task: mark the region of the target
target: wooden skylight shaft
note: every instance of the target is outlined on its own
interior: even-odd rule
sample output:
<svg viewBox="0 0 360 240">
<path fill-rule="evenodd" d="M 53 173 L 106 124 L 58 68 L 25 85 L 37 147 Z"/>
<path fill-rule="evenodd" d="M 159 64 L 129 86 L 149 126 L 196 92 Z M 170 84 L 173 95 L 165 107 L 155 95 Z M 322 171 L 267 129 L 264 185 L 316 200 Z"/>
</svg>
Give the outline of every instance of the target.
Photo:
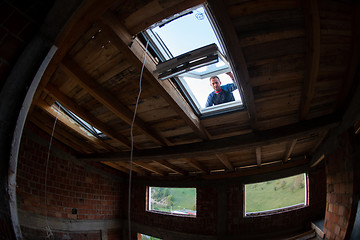
<svg viewBox="0 0 360 240">
<path fill-rule="evenodd" d="M 199 119 L 174 85 L 168 81 L 160 81 L 153 73 L 156 68 L 156 61 L 148 55 L 143 74 L 145 79 L 150 82 L 150 83 L 168 103 L 184 120 L 201 139 L 207 140 L 211 137 L 205 128 L 204 128 Z M 109 13 L 103 16 L 103 23 L 99 23 L 101 28 L 108 36 L 113 44 L 123 53 L 128 56 L 129 61 L 131 61 L 134 67 L 140 70 L 144 61 L 145 48 L 137 39 L 133 39 L 128 31 L 113 14 Z"/>
<path fill-rule="evenodd" d="M 208 0 L 209 7 L 215 19 L 222 36 L 225 46 L 224 46 L 228 53 L 229 62 L 232 63 L 232 67 L 233 73 L 238 84 L 242 90 L 245 102 L 246 107 L 249 115 L 251 127 L 255 130 L 257 129 L 257 119 L 256 110 L 253 91 L 251 86 L 249 74 L 243 52 L 236 32 L 232 22 L 227 13 L 227 10 L 225 6 L 223 1 L 215 0 Z"/>
</svg>

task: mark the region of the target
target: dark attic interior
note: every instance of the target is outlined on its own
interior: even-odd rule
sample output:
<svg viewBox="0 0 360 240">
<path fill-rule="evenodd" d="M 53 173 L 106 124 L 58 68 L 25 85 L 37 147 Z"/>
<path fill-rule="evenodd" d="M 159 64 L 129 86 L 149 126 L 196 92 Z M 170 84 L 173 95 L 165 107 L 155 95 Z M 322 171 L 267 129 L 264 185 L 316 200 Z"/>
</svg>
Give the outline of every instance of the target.
<svg viewBox="0 0 360 240">
<path fill-rule="evenodd" d="M 155 239 L 171 240 L 300 239 L 360 239 L 360 83 L 360 2 L 347 0 L 47 0 L 3 0 L 0 4 L 0 240 L 21 239 L 128 240 Z M 221 96 L 232 86 L 234 100 L 206 108 L 205 103 L 212 90 L 209 77 L 218 75 L 223 87 L 213 96 Z"/>
</svg>

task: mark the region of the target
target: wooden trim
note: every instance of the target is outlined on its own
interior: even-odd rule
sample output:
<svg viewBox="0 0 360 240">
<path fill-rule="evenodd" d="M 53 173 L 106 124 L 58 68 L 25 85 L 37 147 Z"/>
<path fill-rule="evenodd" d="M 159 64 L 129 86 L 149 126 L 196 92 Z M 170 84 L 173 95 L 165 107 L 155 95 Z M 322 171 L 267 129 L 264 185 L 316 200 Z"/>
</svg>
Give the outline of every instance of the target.
<svg viewBox="0 0 360 240">
<path fill-rule="evenodd" d="M 216 153 L 216 156 L 229 171 L 234 171 L 235 169 L 231 162 L 229 160 L 226 156 L 227 155 L 218 153 L 217 155 Z"/>
<path fill-rule="evenodd" d="M 144 77 L 152 86 L 156 88 L 159 93 L 168 103 L 185 121 L 201 139 L 207 140 L 211 137 L 205 128 L 204 128 L 199 119 L 174 85 L 169 80 L 162 81 L 157 79 L 157 78 L 153 73 L 156 68 L 156 61 L 149 55 L 146 62 L 145 61 Z M 136 68 L 140 70 L 142 66 L 142 62 L 146 51 L 144 46 L 136 39 L 132 39 L 132 37 L 128 31 L 113 14 L 107 14 L 103 16 L 103 23 L 99 23 L 104 33 L 107 34 L 113 44 L 122 52 L 127 55 L 129 60 L 133 65 Z M 130 44 L 132 48 L 129 48 Z"/>
<path fill-rule="evenodd" d="M 110 92 L 104 88 L 86 73 L 73 59 L 67 58 L 60 66 L 63 71 L 70 77 L 74 80 L 91 95 L 97 100 L 105 106 L 117 116 L 129 125 L 131 125 L 133 116 L 133 112 L 124 105 L 114 96 Z M 156 131 L 150 128 L 148 124 L 147 124 L 137 117 L 134 122 L 134 126 L 138 127 L 140 130 L 156 143 L 162 146 L 166 145 L 164 138 L 159 135 Z"/>
<path fill-rule="evenodd" d="M 172 164 L 165 160 L 156 160 L 156 162 L 169 169 L 170 170 L 185 176 L 186 175 L 188 175 L 188 172 L 185 171 L 179 167 L 176 166 Z"/>
<path fill-rule="evenodd" d="M 206 174 L 210 174 L 210 173 L 209 169 L 208 169 L 200 163 L 197 161 L 193 159 L 189 158 L 184 158 L 184 160 L 195 168 Z"/>
<path fill-rule="evenodd" d="M 227 13 L 227 10 L 223 1 L 219 0 L 208 0 L 209 7 L 216 21 L 218 27 L 221 33 L 229 59 L 232 66 L 233 73 L 238 85 L 242 90 L 243 95 L 246 107 L 249 115 L 251 127 L 255 130 L 257 129 L 257 119 L 256 110 L 253 91 L 251 86 L 249 74 L 244 56 L 241 45 L 232 21 Z"/>
<path fill-rule="evenodd" d="M 154 167 L 147 163 L 141 162 L 133 162 L 133 164 L 135 164 L 145 169 L 155 173 L 159 174 L 163 176 L 166 176 L 167 174 L 167 173 Z"/>
<path fill-rule="evenodd" d="M 130 148 L 131 144 L 130 140 L 125 137 L 119 133 L 117 133 L 111 128 L 102 122 L 84 108 L 83 108 L 77 104 L 63 93 L 56 88 L 55 86 L 50 83 L 48 83 L 44 90 L 46 91 L 55 98 L 64 106 L 78 116 L 110 137 L 114 140 Z M 137 149 L 136 145 L 134 148 Z"/>
<path fill-rule="evenodd" d="M 287 144 L 287 147 L 284 155 L 283 162 L 286 163 L 291 155 L 295 146 L 297 142 L 297 139 L 293 139 L 292 141 Z"/>
<path fill-rule="evenodd" d="M 305 0 L 303 6 L 304 10 L 305 28 L 307 30 L 306 35 L 307 47 L 306 51 L 307 57 L 307 67 L 305 71 L 304 85 L 302 94 L 302 98 L 300 109 L 300 119 L 302 120 L 306 119 L 310 109 L 312 99 L 313 99 L 315 91 L 315 85 L 318 77 L 320 58 L 320 20 L 318 7 L 317 0 Z"/>
<path fill-rule="evenodd" d="M 256 149 L 256 153 L 257 165 L 259 167 L 261 167 L 261 147 L 257 147 Z"/>
<path fill-rule="evenodd" d="M 329 115 L 326 116 L 286 126 L 254 133 L 220 139 L 204 142 L 200 142 L 176 146 L 166 147 L 159 149 L 148 149 L 134 152 L 133 158 L 137 161 L 144 161 L 164 159 L 181 158 L 190 158 L 194 156 L 205 156 L 214 155 L 220 152 L 232 152 L 246 149 L 250 149 L 271 144 L 289 141 L 293 139 L 301 137 L 305 135 L 314 133 L 337 126 L 338 116 L 336 115 Z M 85 161 L 128 161 L 128 153 L 111 153 L 109 154 L 99 154 L 81 157 Z"/>
</svg>

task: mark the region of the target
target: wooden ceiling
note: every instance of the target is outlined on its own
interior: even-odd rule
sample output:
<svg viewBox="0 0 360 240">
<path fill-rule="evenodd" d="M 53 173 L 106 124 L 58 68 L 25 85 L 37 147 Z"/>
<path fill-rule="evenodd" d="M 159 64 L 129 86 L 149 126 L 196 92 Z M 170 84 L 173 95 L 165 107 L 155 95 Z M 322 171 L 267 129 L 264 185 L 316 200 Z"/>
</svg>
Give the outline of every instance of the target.
<svg viewBox="0 0 360 240">
<path fill-rule="evenodd" d="M 270 0 L 257 1 L 235 0 L 210 0 L 206 2 L 195 0 L 149 1 L 131 0 L 88 0 L 76 12 L 56 42 L 58 49 L 47 68 L 36 93 L 28 120 L 47 133 L 51 135 L 55 117 L 57 121 L 54 137 L 72 149 L 82 161 L 96 161 L 129 175 L 130 166 L 131 128 L 139 87 L 140 74 L 146 48 L 137 37 L 138 33 L 160 20 L 199 4 L 206 4 L 214 16 L 223 38 L 246 103 L 247 109 L 202 119 L 196 116 L 175 85 L 170 81 L 159 81 L 153 72 L 157 64 L 152 55 L 148 55 L 143 76 L 141 96 L 133 126 L 133 171 L 135 176 L 163 177 L 197 175 L 207 178 L 215 177 L 238 176 L 251 169 L 255 174 L 262 169 L 279 169 L 309 164 L 313 155 L 330 130 L 340 122 L 342 112 L 351 96 L 351 89 L 358 82 L 355 78 L 359 59 L 359 21 L 355 20 L 359 13 L 359 8 L 354 1 Z M 58 109 L 56 101 L 107 135 L 108 139 L 100 139 L 86 132 Z"/>
</svg>

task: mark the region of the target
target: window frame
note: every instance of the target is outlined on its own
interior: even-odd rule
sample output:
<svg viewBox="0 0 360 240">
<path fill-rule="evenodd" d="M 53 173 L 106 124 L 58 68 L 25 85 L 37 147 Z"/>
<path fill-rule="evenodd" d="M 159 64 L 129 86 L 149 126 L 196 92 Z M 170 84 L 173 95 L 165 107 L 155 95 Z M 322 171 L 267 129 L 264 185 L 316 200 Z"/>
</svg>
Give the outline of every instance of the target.
<svg viewBox="0 0 360 240">
<path fill-rule="evenodd" d="M 154 56 L 160 63 L 173 59 L 173 57 L 170 51 L 162 40 L 156 36 L 152 29 L 160 25 L 164 25 L 168 22 L 174 21 L 178 18 L 188 14 L 195 9 L 202 7 L 212 28 L 220 46 L 219 47 L 219 59 L 225 61 L 229 72 L 233 72 L 231 63 L 228 63 L 227 56 L 223 56 L 223 53 L 229 55 L 226 50 L 226 47 L 220 33 L 215 21 L 210 10 L 206 4 L 201 4 L 174 15 L 171 17 L 163 20 L 153 25 L 146 30 L 142 32 L 142 36 L 145 42 L 149 41 L 149 45 Z M 240 96 L 240 101 L 236 100 L 227 104 L 221 104 L 205 108 L 201 107 L 191 89 L 187 85 L 184 79 L 178 76 L 173 76 L 167 79 L 171 81 L 178 87 L 179 91 L 186 101 L 191 107 L 196 115 L 201 118 L 212 116 L 225 113 L 244 110 L 246 106 L 241 88 L 238 83 L 236 74 L 234 74 L 234 83 L 238 88 L 234 91 L 238 91 Z M 185 55 L 190 52 L 187 52 L 179 56 Z M 218 73 L 215 74 L 216 70 L 213 75 L 217 75 Z M 163 45 L 163 48 L 159 47 Z"/>
<path fill-rule="evenodd" d="M 254 182 L 243 184 L 243 217 L 258 217 L 270 215 L 279 214 L 286 212 L 292 211 L 308 207 L 309 205 L 309 176 L 308 172 L 303 172 L 301 173 L 287 176 L 279 178 L 275 178 L 262 181 L 258 182 Z M 304 180 L 305 184 L 304 189 L 305 194 L 304 199 L 304 203 L 301 203 L 288 206 L 280 208 L 267 210 L 256 212 L 251 212 L 247 213 L 246 210 L 246 187 L 244 186 L 251 184 L 260 183 L 273 180 L 278 180 L 298 175 L 301 175 L 299 174 L 304 174 Z"/>
<path fill-rule="evenodd" d="M 150 209 L 151 190 L 152 187 L 157 188 L 190 188 L 195 189 L 196 196 L 195 197 L 195 203 L 197 208 L 197 188 L 195 187 L 177 187 L 151 186 L 146 186 L 146 187 L 145 208 L 146 212 L 158 214 L 174 216 L 179 217 L 183 217 L 196 218 L 197 216 L 197 210 L 195 210 L 195 215 L 189 214 L 185 214 L 170 212 L 163 211 Z"/>
</svg>

